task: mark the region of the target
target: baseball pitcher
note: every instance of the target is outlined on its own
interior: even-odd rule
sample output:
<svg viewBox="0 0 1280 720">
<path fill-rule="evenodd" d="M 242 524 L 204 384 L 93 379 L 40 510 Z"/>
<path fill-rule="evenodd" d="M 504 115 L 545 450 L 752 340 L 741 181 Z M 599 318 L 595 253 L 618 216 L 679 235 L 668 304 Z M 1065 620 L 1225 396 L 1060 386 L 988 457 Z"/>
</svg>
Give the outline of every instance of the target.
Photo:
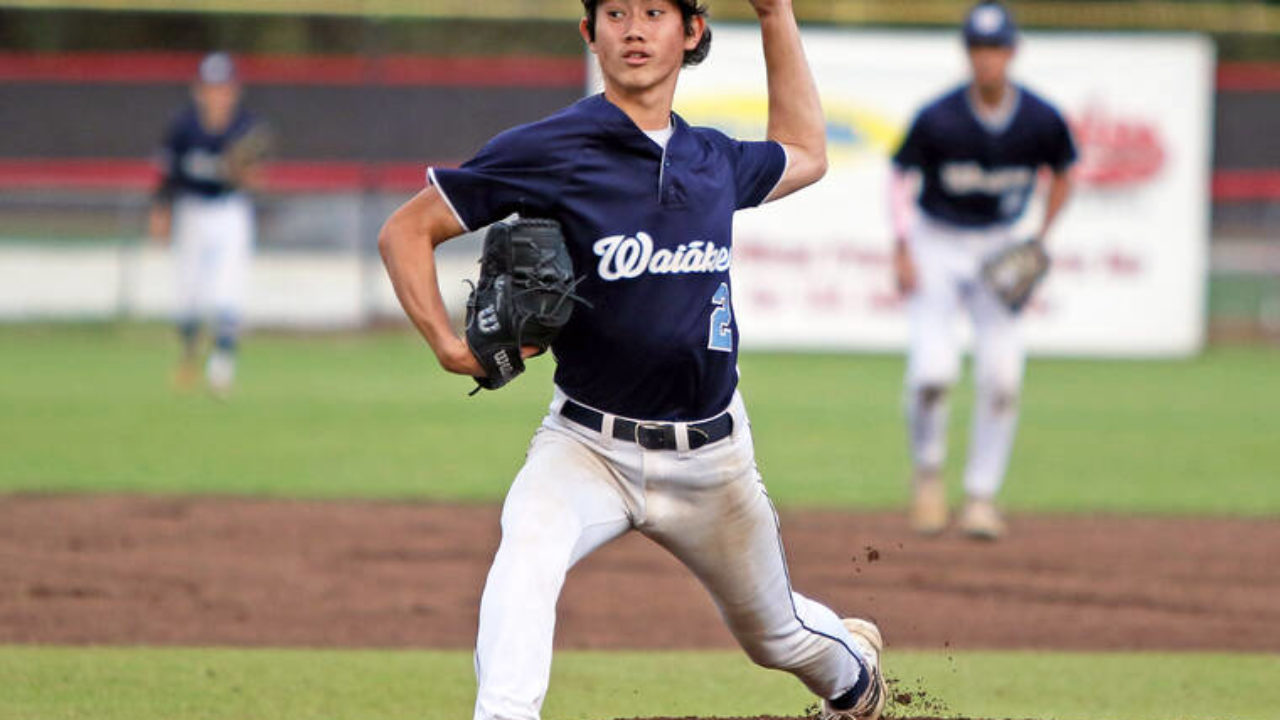
<svg viewBox="0 0 1280 720">
<path fill-rule="evenodd" d="M 401 304 L 446 371 L 474 377 L 487 389 L 518 379 L 525 358 L 544 349 L 547 326 L 556 330 L 549 346 L 556 360 L 554 397 L 502 508 L 502 537 L 481 601 L 476 658 L 476 720 L 536 720 L 548 685 L 558 596 L 568 568 L 596 549 L 630 531 L 638 531 L 681 560 L 711 593 L 733 635 L 755 663 L 792 673 L 823 701 L 823 718 L 877 718 L 885 702 L 879 629 L 867 621 L 846 619 L 790 588 L 776 517 L 755 465 L 751 431 L 735 368 L 739 342 L 730 275 L 734 211 L 780 198 L 817 181 L 826 171 L 824 120 L 789 0 L 754 0 L 769 74 L 768 141 L 744 143 L 707 128 L 692 127 L 671 110 L 678 74 L 706 57 L 711 39 L 704 8 L 692 0 L 585 0 L 579 31 L 602 68 L 605 90 L 542 120 L 501 133 L 458 169 L 430 168 L 428 188 L 397 210 L 384 226 L 379 245 Z M 517 212 L 522 218 L 489 231 L 479 282 L 469 304 L 465 340 L 452 330 L 437 284 L 433 249 L 463 231 L 486 227 Z M 571 271 L 548 235 L 561 234 Z M 527 308 L 522 298 L 541 298 Z"/>
<path fill-rule="evenodd" d="M 892 196 L 896 278 L 899 289 L 909 297 L 910 340 L 906 383 L 909 442 L 915 471 L 911 525 L 922 534 L 943 532 L 949 516 L 941 470 L 946 457 L 948 394 L 960 374 L 960 349 L 953 318 L 963 308 L 974 326 L 976 396 L 964 485 L 967 498 L 960 520 L 961 530 L 974 538 L 995 539 L 1006 529 L 993 501 L 1002 484 L 1014 440 L 1025 355 L 1019 329 L 1021 310 L 1050 265 L 1042 242 L 1067 199 L 1070 188 L 1069 168 L 1077 157 L 1071 134 L 1060 113 L 1042 97 L 1009 79 L 1008 69 L 1018 43 L 1014 19 L 1000 2 L 981 2 L 969 12 L 962 29 L 972 73 L 971 81 L 939 97 L 919 111 L 893 160 Z M 1014 230 L 1045 167 L 1050 171 L 1047 210 L 1037 235 L 1020 239 Z"/>
</svg>

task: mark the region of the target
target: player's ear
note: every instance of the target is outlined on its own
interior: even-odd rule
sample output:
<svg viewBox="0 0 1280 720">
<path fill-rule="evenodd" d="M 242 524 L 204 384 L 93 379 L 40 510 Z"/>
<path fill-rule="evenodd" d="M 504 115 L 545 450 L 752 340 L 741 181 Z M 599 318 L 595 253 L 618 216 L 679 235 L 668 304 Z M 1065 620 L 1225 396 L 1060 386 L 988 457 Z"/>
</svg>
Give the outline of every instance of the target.
<svg viewBox="0 0 1280 720">
<path fill-rule="evenodd" d="M 701 15 L 693 15 L 688 22 L 684 47 L 685 51 L 691 51 L 697 48 L 702 39 L 707 27 L 706 18 Z"/>
<path fill-rule="evenodd" d="M 579 27 L 580 33 L 584 42 L 593 53 L 595 53 L 595 49 L 593 40 L 591 36 L 591 32 L 588 23 L 588 19 L 584 17 L 580 21 Z"/>
</svg>

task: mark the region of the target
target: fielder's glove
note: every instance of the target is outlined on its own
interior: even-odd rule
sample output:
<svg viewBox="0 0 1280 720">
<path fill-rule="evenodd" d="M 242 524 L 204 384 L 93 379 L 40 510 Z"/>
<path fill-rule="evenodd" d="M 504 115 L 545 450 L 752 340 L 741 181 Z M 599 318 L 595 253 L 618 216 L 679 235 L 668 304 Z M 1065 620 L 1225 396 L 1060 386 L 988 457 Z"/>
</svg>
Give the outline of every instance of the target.
<svg viewBox="0 0 1280 720">
<path fill-rule="evenodd" d="M 238 188 L 246 187 L 251 173 L 267 156 L 272 146 L 271 132 L 261 125 L 254 125 L 243 134 L 233 139 L 222 154 L 223 174 L 229 184 Z"/>
<path fill-rule="evenodd" d="M 467 303 L 465 340 L 487 374 L 476 378 L 478 389 L 498 389 L 524 371 L 521 349 L 525 346 L 536 346 L 538 353 L 544 352 L 570 318 L 574 302 L 587 302 L 573 293 L 578 282 L 574 277 L 572 264 L 559 224 L 551 219 L 521 219 L 511 222 L 501 222 L 490 226 L 484 241 L 479 281 L 473 287 Z"/>
<path fill-rule="evenodd" d="M 1029 300 L 1040 281 L 1048 274 L 1050 259 L 1038 238 L 1012 245 L 993 254 L 983 261 L 981 272 L 983 280 L 1013 313 L 1019 313 Z"/>
</svg>

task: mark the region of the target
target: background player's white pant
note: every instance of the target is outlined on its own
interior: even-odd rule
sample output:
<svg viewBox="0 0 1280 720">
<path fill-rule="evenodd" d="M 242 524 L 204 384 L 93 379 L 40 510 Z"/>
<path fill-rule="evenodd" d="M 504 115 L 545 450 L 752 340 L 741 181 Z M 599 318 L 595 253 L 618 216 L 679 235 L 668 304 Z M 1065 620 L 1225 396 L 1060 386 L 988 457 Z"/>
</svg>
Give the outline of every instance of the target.
<svg viewBox="0 0 1280 720">
<path fill-rule="evenodd" d="M 221 198 L 207 199 L 186 195 L 175 201 L 173 212 L 173 234 L 178 273 L 177 314 L 180 320 L 194 320 L 211 312 L 234 319 L 239 317 L 244 301 L 253 242 L 253 210 L 249 198 L 242 194 L 231 194 Z"/>
<path fill-rule="evenodd" d="M 979 277 L 981 262 L 993 253 L 1017 240 L 1009 227 L 974 231 L 955 228 L 921 217 L 910 239 L 911 256 L 916 268 L 918 287 L 909 300 L 910 342 L 906 383 L 908 420 L 913 460 L 918 468 L 936 470 L 945 462 L 948 404 L 945 395 L 930 403 L 922 390 L 929 388 L 950 388 L 958 380 L 961 364 L 961 348 L 956 319 L 963 307 L 973 322 L 974 333 L 975 402 L 964 488 L 970 496 L 989 499 L 997 493 L 1003 481 L 1017 427 L 1017 404 L 1026 358 L 1017 315 L 1009 311 Z"/>
<path fill-rule="evenodd" d="M 612 418 L 606 415 L 604 432 L 598 433 L 559 416 L 564 397 L 558 390 L 549 412 L 532 441 L 526 461 L 508 493 L 502 513 L 502 540 L 483 592 L 475 665 L 479 685 L 475 720 L 536 720 L 549 682 L 557 601 L 566 572 L 582 557 L 634 528 L 672 553 L 695 574 L 712 595 L 733 635 L 756 663 L 790 671 L 818 695 L 832 699 L 852 688 L 860 672 L 848 633 L 832 610 L 791 591 L 776 518 L 756 469 L 751 435 L 742 401 L 736 394 L 730 408 L 734 418 L 733 436 L 692 451 L 648 451 L 632 442 L 612 439 Z"/>
</svg>

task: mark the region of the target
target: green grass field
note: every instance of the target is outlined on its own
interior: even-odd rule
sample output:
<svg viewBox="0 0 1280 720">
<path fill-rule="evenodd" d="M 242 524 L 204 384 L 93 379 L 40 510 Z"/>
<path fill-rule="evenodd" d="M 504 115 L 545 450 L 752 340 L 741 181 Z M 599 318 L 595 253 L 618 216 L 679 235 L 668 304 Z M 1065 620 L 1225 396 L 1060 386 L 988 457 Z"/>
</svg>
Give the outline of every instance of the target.
<svg viewBox="0 0 1280 720">
<path fill-rule="evenodd" d="M 259 335 L 247 340 L 237 395 L 228 403 L 171 392 L 167 381 L 175 346 L 166 329 L 152 326 L 0 327 L 0 492 L 137 492 L 498 501 L 521 461 L 525 445 L 549 398 L 550 361 L 535 361 L 531 374 L 503 391 L 467 398 L 468 381 L 443 375 L 419 340 L 402 333 L 313 337 Z M 1031 361 L 1022 429 L 1005 500 L 1019 510 L 1277 516 L 1280 507 L 1280 350 L 1231 347 L 1181 362 Z M 468 653 L 287 650 L 0 647 L 0 720 L 74 718 L 145 720 L 362 718 L 466 718 L 473 690 Z M 1280 718 L 1280 658 L 1274 655 L 891 652 L 888 663 L 907 688 L 924 687 L 955 716 L 1065 719 Z M 749 355 L 742 358 L 743 390 L 752 414 L 759 459 L 773 496 L 784 506 L 888 508 L 905 501 L 907 464 L 900 409 L 902 359 L 888 356 Z M 755 670 L 737 653 L 560 653 L 545 716 L 548 720 L 656 715 L 801 713 L 809 700 L 798 684 L 784 675 Z M 971 395 L 962 389 L 953 414 L 953 454 L 960 459 Z"/>
<path fill-rule="evenodd" d="M 144 720 L 155 717 L 189 720 L 331 720 L 438 720 L 470 717 L 472 699 L 471 656 L 466 652 L 191 649 L 0 648 L 0 678 L 6 680 L 0 714 L 6 720 Z M 929 708 L 918 699 L 893 709 L 899 717 L 917 713 L 1000 718 L 1056 718 L 1062 720 L 1137 720 L 1197 718 L 1276 719 L 1280 702 L 1280 657 L 1198 654 L 1056 654 L 1009 652 L 937 653 L 901 652 L 889 656 L 900 692 L 927 688 Z M 799 683 L 784 674 L 757 669 L 738 652 L 664 653 L 561 652 L 557 654 L 544 717 L 560 720 L 596 720 L 676 714 L 704 716 L 802 715 L 812 700 Z"/>
<path fill-rule="evenodd" d="M 245 344 L 238 395 L 229 403 L 173 393 L 167 383 L 175 345 L 165 329 L 148 325 L 0 328 L 0 433 L 7 447 L 0 461 L 0 490 L 265 494 L 279 496 L 424 498 L 491 502 L 501 499 L 550 396 L 550 360 L 534 361 L 529 375 L 499 392 L 467 397 L 471 381 L 439 372 L 424 344 L 405 333 L 328 337 L 253 337 Z M 1031 361 L 1022 424 L 1005 498 L 1014 509 L 1266 515 L 1280 513 L 1280 350 L 1216 349 L 1195 360 L 1157 362 Z M 906 496 L 907 455 L 901 416 L 901 358 L 885 356 L 747 355 L 741 359 L 742 386 L 752 417 L 759 461 L 774 497 L 783 506 L 883 508 L 901 505 Z M 962 459 L 971 395 L 967 384 L 959 390 L 952 416 L 952 457 Z"/>
</svg>

